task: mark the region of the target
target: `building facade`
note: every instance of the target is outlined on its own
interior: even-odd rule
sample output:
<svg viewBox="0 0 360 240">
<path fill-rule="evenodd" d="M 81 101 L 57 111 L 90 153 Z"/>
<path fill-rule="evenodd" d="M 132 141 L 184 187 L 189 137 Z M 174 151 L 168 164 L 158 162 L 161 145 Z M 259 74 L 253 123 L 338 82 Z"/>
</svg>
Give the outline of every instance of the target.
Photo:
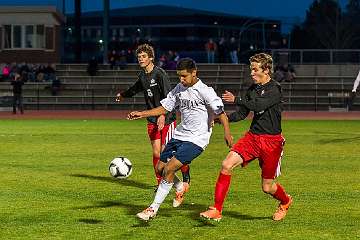
<svg viewBox="0 0 360 240">
<path fill-rule="evenodd" d="M 240 51 L 240 56 L 246 56 L 247 52 L 262 49 L 267 49 L 280 47 L 281 43 L 281 22 L 278 20 L 245 17 L 234 15 L 177 7 L 158 5 L 146 6 L 111 10 L 109 15 L 109 49 L 115 46 L 122 50 L 132 52 L 138 43 L 147 42 L 153 44 L 156 48 L 158 53 L 166 52 L 170 50 L 175 51 L 194 58 L 201 62 L 205 62 L 205 43 L 211 38 L 217 43 L 222 37 L 229 41 L 233 36 L 239 45 Z M 85 61 L 94 56 L 101 58 L 104 54 L 102 52 L 104 48 L 103 23 L 103 11 L 81 13 L 81 24 L 82 60 Z M 67 16 L 65 36 L 65 53 L 71 53 L 65 56 L 67 62 L 71 62 L 74 58 L 73 54 L 75 43 L 75 28 L 74 15 L 72 14 Z"/>
<path fill-rule="evenodd" d="M 64 17 L 53 7 L 24 7 L 15 6 L 17 7 L 0 6 L 0 63 L 24 62 L 31 63 L 57 63 L 61 61 L 62 44 L 61 25 L 64 24 Z"/>
</svg>

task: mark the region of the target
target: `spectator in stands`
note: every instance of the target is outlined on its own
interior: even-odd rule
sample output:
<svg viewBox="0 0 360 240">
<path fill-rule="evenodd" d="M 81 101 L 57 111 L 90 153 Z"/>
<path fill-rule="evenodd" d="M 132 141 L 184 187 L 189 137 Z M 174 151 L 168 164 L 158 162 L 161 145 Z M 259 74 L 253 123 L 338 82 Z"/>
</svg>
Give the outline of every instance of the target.
<svg viewBox="0 0 360 240">
<path fill-rule="evenodd" d="M 239 60 L 238 62 L 238 54 L 240 50 L 239 48 L 239 44 L 236 41 L 235 37 L 231 37 L 229 45 L 229 52 L 230 58 L 232 63 L 237 64 L 238 64 Z"/>
<path fill-rule="evenodd" d="M 18 107 L 18 109 L 22 115 L 24 113 L 23 102 L 22 91 L 22 87 L 24 84 L 20 70 L 18 70 L 15 74 L 13 79 L 11 82 L 11 84 L 13 88 L 13 114 L 16 114 L 16 110 Z"/>
<path fill-rule="evenodd" d="M 353 104 L 357 93 L 357 89 L 360 83 L 360 70 L 353 84 L 353 88 L 351 94 L 350 93 L 350 98 L 348 104 L 348 108 L 350 111 L 354 110 L 353 108 Z"/>
<path fill-rule="evenodd" d="M 111 51 L 115 50 L 116 52 L 120 50 L 120 42 L 118 41 L 117 40 L 115 36 L 114 35 L 111 39 L 110 44 L 109 42 L 109 47 L 108 47 L 110 51 Z"/>
<path fill-rule="evenodd" d="M 41 65 L 38 66 L 36 73 L 36 81 L 39 82 L 43 82 L 45 79 L 45 66 L 41 64 Z"/>
<path fill-rule="evenodd" d="M 226 63 L 227 61 L 226 53 L 228 52 L 227 42 L 226 41 L 224 37 L 220 38 L 220 40 L 217 45 L 218 53 L 218 59 L 219 63 Z"/>
<path fill-rule="evenodd" d="M 285 65 L 277 66 L 275 68 L 273 78 L 278 82 L 291 82 L 295 81 L 296 74 L 295 70 L 293 66 L 289 64 L 283 64 Z"/>
<path fill-rule="evenodd" d="M 28 74 L 30 71 L 28 64 L 25 62 L 23 62 L 20 66 L 20 74 L 22 78 L 23 83 L 24 82 L 27 82 L 28 80 Z"/>
<path fill-rule="evenodd" d="M 9 63 L 6 63 L 2 70 L 2 79 L 5 81 L 9 79 L 11 70 L 10 65 Z"/>
<path fill-rule="evenodd" d="M 205 45 L 205 49 L 207 53 L 207 62 L 210 63 L 214 63 L 215 61 L 215 54 L 217 50 L 217 46 L 215 42 L 214 42 L 212 38 L 209 38 L 208 42 Z"/>
<path fill-rule="evenodd" d="M 56 73 L 55 69 L 55 65 L 48 63 L 48 64 L 45 69 L 45 73 L 44 77 L 46 81 L 51 81 L 55 79 L 56 78 L 55 73 Z"/>
<path fill-rule="evenodd" d="M 114 69 L 114 65 L 115 67 L 118 61 L 119 61 L 119 57 L 116 51 L 114 50 L 112 50 L 109 55 L 108 58 L 108 60 L 110 64 L 110 69 Z"/>
<path fill-rule="evenodd" d="M 89 61 L 87 67 L 87 71 L 90 76 L 96 76 L 98 69 L 98 62 L 95 56 L 93 56 Z"/>
<path fill-rule="evenodd" d="M 58 95 L 58 94 L 61 89 L 61 82 L 59 78 L 57 77 L 56 77 L 52 80 L 51 89 L 52 96 L 54 96 Z"/>
<path fill-rule="evenodd" d="M 166 65 L 163 67 L 167 70 L 175 70 L 176 68 L 177 61 L 179 58 L 179 57 L 178 53 L 171 50 L 169 50 L 166 57 L 167 61 L 166 60 Z"/>
<path fill-rule="evenodd" d="M 121 50 L 119 56 L 117 66 L 119 66 L 120 69 L 123 70 L 126 68 L 127 64 L 127 54 L 126 50 Z"/>
</svg>

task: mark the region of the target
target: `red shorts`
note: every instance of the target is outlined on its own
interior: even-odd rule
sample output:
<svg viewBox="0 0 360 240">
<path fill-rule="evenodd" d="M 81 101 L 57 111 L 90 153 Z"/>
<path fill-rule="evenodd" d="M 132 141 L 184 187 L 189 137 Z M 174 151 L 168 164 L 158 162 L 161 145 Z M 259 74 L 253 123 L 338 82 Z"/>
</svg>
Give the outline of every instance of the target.
<svg viewBox="0 0 360 240">
<path fill-rule="evenodd" d="M 166 145 L 166 144 L 173 136 L 174 131 L 176 126 L 176 121 L 173 122 L 169 124 L 165 124 L 162 130 L 160 131 L 159 132 L 157 124 L 148 122 L 147 127 L 148 135 L 151 141 L 159 139 L 161 139 L 161 143 L 162 145 Z"/>
<path fill-rule="evenodd" d="M 259 165 L 262 170 L 262 178 L 267 179 L 273 179 L 279 176 L 281 172 L 280 171 L 281 161 L 283 153 L 283 147 L 285 143 L 285 140 L 281 134 L 275 135 L 268 135 L 264 134 L 260 135 L 254 134 L 250 132 L 247 132 L 244 137 L 240 138 L 237 143 L 233 145 L 231 151 L 237 152 L 243 159 L 242 167 L 246 166 L 248 163 L 257 158 L 259 159 Z"/>
</svg>

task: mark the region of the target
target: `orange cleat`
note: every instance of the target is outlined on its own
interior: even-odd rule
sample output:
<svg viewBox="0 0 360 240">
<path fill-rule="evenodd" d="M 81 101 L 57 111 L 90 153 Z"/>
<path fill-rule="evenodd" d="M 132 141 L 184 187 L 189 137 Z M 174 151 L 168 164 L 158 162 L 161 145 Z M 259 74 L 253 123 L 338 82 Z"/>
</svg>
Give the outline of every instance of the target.
<svg viewBox="0 0 360 240">
<path fill-rule="evenodd" d="M 207 220 L 212 220 L 218 222 L 222 219 L 222 216 L 220 211 L 219 211 L 214 207 L 209 207 L 209 210 L 208 210 L 204 212 L 200 213 L 200 217 Z"/>
<path fill-rule="evenodd" d="M 289 195 L 288 194 L 289 200 L 289 202 L 288 203 L 283 205 L 284 204 L 279 204 L 279 206 L 273 216 L 273 220 L 275 221 L 279 221 L 283 219 L 283 217 L 284 219 L 287 213 L 289 208 L 293 201 L 292 197 Z"/>
<path fill-rule="evenodd" d="M 178 207 L 183 203 L 184 199 L 184 197 L 185 193 L 189 191 L 189 187 L 190 187 L 188 183 L 187 182 L 183 182 L 183 191 L 179 192 L 176 192 L 176 195 L 174 199 L 173 200 L 173 207 Z"/>
</svg>

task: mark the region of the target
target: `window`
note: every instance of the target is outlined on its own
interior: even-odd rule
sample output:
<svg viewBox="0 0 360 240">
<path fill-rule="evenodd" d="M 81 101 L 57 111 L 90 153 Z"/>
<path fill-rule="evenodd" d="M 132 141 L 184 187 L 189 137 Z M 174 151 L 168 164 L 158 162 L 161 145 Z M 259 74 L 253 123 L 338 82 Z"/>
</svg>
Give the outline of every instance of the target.
<svg viewBox="0 0 360 240">
<path fill-rule="evenodd" d="M 44 29 L 44 25 L 36 25 L 36 45 L 34 45 L 38 48 L 45 48 L 45 42 Z"/>
<path fill-rule="evenodd" d="M 35 44 L 34 43 L 35 36 L 34 33 L 34 27 L 35 26 L 29 25 L 25 27 L 25 48 L 33 48 Z"/>
<path fill-rule="evenodd" d="M 46 30 L 46 44 L 45 48 L 48 49 L 54 49 L 54 29 L 51 27 L 46 27 L 45 32 Z"/>
<path fill-rule="evenodd" d="M 4 28 L 4 48 L 11 48 L 11 25 L 5 25 Z"/>
<path fill-rule="evenodd" d="M 13 26 L 12 34 L 13 40 L 12 44 L 12 48 L 21 48 L 22 46 L 22 26 L 18 25 L 14 25 L 16 26 Z"/>
<path fill-rule="evenodd" d="M 4 49 L 19 48 L 45 48 L 45 38 L 44 25 L 4 25 Z"/>
</svg>

